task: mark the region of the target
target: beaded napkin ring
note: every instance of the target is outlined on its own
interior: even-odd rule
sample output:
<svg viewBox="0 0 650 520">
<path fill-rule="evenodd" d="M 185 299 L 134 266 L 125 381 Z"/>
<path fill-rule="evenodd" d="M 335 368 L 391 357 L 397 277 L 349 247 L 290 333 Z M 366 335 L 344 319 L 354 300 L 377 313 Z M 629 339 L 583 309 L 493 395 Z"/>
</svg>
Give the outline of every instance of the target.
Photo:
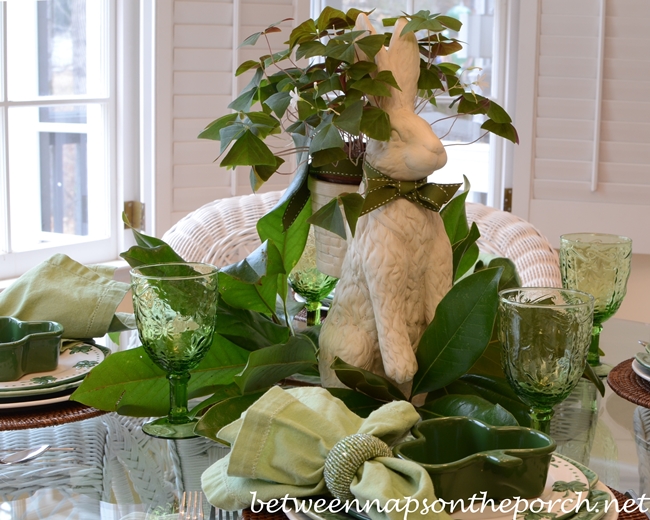
<svg viewBox="0 0 650 520">
<path fill-rule="evenodd" d="M 349 488 L 359 467 L 365 462 L 376 457 L 393 457 L 392 451 L 387 444 L 378 438 L 368 434 L 358 433 L 347 436 L 336 443 L 326 457 L 324 465 L 324 477 L 326 486 L 333 496 L 343 501 L 355 499 Z"/>
</svg>

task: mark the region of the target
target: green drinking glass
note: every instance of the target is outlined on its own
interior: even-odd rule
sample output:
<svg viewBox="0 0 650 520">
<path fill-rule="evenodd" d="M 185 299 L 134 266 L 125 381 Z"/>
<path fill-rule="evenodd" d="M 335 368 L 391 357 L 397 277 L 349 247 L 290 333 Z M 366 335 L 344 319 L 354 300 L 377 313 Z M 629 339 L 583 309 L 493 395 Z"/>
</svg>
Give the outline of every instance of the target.
<svg viewBox="0 0 650 520">
<path fill-rule="evenodd" d="M 313 230 L 310 231 L 302 256 L 288 277 L 289 285 L 298 296 L 304 300 L 307 311 L 307 326 L 317 325 L 321 323 L 320 313 L 322 300 L 330 294 L 338 282 L 338 278 L 327 275 L 318 270 L 316 262 L 316 246 Z"/>
<path fill-rule="evenodd" d="M 165 371 L 170 385 L 170 409 L 167 417 L 154 420 L 143 425 L 143 432 L 155 437 L 176 439 L 195 437 L 193 429 L 196 421 L 188 416 L 188 393 L 187 388 L 191 370 L 197 366 L 210 349 L 214 330 L 218 295 L 218 271 L 216 267 L 201 263 L 170 263 L 137 267 L 131 270 L 131 281 L 135 316 L 140 338 L 145 351 L 154 363 Z"/>
<path fill-rule="evenodd" d="M 599 341 L 603 323 L 617 312 L 626 293 L 626 287 L 631 268 L 632 240 L 626 237 L 608 234 L 586 233 L 576 233 L 561 235 L 560 252 L 560 264 L 563 288 L 585 291 L 595 298 L 592 338 L 588 356 L 588 362 L 599 376 L 604 377 L 611 370 L 611 366 L 601 363 Z"/>
<path fill-rule="evenodd" d="M 502 365 L 508 381 L 521 400 L 531 408 L 530 414 L 533 428 L 548 434 L 554 406 L 565 400 L 579 381 L 584 371 L 590 340 L 593 317 L 594 298 L 585 292 L 555 288 L 517 288 L 499 292 L 499 337 L 502 347 Z"/>
</svg>

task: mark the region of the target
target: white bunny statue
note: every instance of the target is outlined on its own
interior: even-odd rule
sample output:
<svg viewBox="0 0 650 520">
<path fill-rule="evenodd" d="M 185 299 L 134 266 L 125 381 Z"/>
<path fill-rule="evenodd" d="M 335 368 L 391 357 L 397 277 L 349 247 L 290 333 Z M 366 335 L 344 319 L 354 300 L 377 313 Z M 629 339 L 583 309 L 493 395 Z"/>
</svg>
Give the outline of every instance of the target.
<svg viewBox="0 0 650 520">
<path fill-rule="evenodd" d="M 332 306 L 320 334 L 319 367 L 323 386 L 343 386 L 330 367 L 336 356 L 350 364 L 388 377 L 408 392 L 417 369 L 415 350 L 424 331 L 433 318 L 437 305 L 452 286 L 452 249 L 439 213 L 396 194 L 389 202 L 359 217 L 354 238 L 348 236 L 348 247 Z M 420 181 L 446 164 L 446 154 L 442 144 L 427 122 L 414 112 L 420 66 L 420 59 L 417 41 L 413 32 L 400 36 L 407 19 L 401 18 L 395 26 L 388 50 L 382 47 L 375 59 L 379 71 L 391 70 L 401 91 L 391 87 L 392 96 L 377 98 L 378 105 L 389 114 L 392 129 L 390 140 L 386 142 L 370 139 L 367 146 L 365 172 L 390 181 L 399 189 L 401 181 Z M 376 32 L 365 14 L 359 14 L 355 28 Z M 447 196 L 445 202 L 452 196 L 458 185 L 437 185 Z"/>
</svg>

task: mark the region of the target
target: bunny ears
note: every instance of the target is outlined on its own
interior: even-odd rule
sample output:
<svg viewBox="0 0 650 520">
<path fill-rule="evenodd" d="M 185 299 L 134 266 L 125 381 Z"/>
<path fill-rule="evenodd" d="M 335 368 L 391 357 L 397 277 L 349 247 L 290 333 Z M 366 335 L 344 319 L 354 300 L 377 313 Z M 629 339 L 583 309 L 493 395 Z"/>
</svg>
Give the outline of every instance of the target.
<svg viewBox="0 0 650 520">
<path fill-rule="evenodd" d="M 417 94 L 417 86 L 420 70 L 420 54 L 416 36 L 411 32 L 401 36 L 403 29 L 407 23 L 407 19 L 402 17 L 397 21 L 388 49 L 382 47 L 376 55 L 374 61 L 378 67 L 376 72 L 391 71 L 401 91 L 391 87 L 391 97 L 382 97 L 379 103 L 382 108 L 388 112 L 404 109 L 414 111 L 414 104 Z M 372 34 L 378 33 L 366 14 L 359 13 L 354 29 L 368 31 Z M 364 60 L 371 61 L 365 53 L 357 48 L 358 55 Z"/>
</svg>

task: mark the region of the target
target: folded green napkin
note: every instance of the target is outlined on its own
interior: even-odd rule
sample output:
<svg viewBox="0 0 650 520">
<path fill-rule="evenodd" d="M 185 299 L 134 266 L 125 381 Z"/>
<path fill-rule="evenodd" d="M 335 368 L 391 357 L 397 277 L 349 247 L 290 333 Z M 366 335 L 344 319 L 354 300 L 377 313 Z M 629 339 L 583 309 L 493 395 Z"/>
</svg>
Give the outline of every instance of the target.
<svg viewBox="0 0 650 520">
<path fill-rule="evenodd" d="M 300 388 L 288 390 L 273 387 L 245 412 L 241 418 L 220 430 L 216 436 L 232 445 L 231 453 L 206 470 L 202 476 L 203 490 L 211 503 L 226 510 L 236 510 L 252 506 L 253 491 L 257 500 L 281 499 L 287 495 L 291 497 L 304 497 L 327 494 L 323 473 L 324 460 L 334 445 L 343 438 L 356 433 L 364 433 L 378 437 L 389 445 L 404 437 L 419 420 L 419 415 L 410 403 L 402 401 L 388 403 L 372 413 L 367 419 L 362 419 L 347 408 L 344 403 L 322 388 Z M 429 505 L 435 500 L 432 482 L 424 469 L 416 463 L 389 457 L 378 457 L 361 464 L 349 488 L 360 504 L 377 499 L 382 506 L 389 506 L 393 512 L 368 511 L 373 520 L 398 519 L 406 518 L 404 510 L 408 497 L 422 505 L 427 498 Z M 450 519 L 446 513 L 438 514 L 429 511 L 423 514 L 419 511 L 408 515 L 409 518 Z"/>
<path fill-rule="evenodd" d="M 104 266 L 85 266 L 62 254 L 56 254 L 46 261 L 29 270 L 6 289 L 0 293 L 0 315 L 14 317 L 24 321 L 54 321 L 63 325 L 65 338 L 92 338 L 102 336 L 109 332 L 133 328 L 128 314 L 116 313 L 116 309 L 128 291 L 130 285 L 112 279 L 115 268 Z"/>
</svg>

